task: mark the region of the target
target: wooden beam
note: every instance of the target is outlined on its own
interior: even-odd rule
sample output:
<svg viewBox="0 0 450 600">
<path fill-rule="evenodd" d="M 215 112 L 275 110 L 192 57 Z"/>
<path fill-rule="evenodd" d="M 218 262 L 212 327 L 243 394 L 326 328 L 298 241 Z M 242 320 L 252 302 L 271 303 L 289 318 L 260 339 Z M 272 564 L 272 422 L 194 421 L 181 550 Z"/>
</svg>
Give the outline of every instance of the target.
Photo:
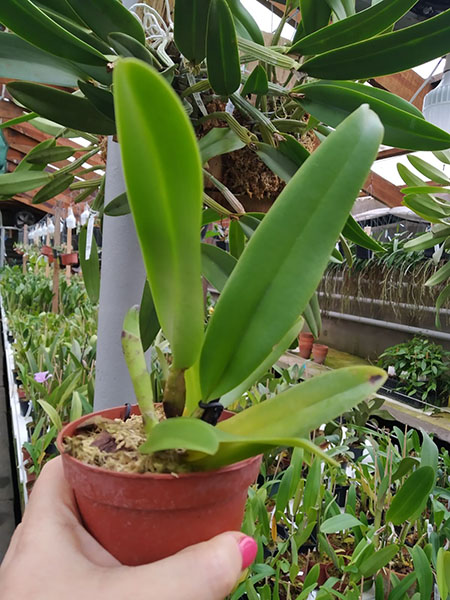
<svg viewBox="0 0 450 600">
<path fill-rule="evenodd" d="M 412 69 L 395 74 L 377 77 L 368 81 L 375 86 L 387 90 L 404 99 L 410 101 L 413 96 L 424 82 L 424 79 L 413 70 Z M 422 110 L 424 96 L 433 89 L 433 85 L 429 83 L 421 91 L 412 103 L 420 110 Z"/>
<path fill-rule="evenodd" d="M 393 184 L 373 171 L 372 170 L 363 187 L 363 191 L 379 201 L 390 207 L 400 206 L 402 205 L 403 195 L 397 187 Z"/>
<path fill-rule="evenodd" d="M 403 155 L 407 154 L 411 152 L 410 150 L 401 149 L 397 148 L 387 148 L 389 149 L 379 151 L 378 156 L 377 154 L 376 160 L 382 160 L 382 159 L 394 157 Z"/>
</svg>

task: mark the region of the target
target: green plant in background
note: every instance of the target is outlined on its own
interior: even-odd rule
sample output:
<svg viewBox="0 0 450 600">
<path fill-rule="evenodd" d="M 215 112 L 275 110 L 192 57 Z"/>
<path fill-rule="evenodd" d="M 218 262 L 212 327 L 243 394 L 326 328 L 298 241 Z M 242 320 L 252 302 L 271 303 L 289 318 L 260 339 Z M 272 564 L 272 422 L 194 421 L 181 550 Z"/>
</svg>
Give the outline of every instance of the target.
<svg viewBox="0 0 450 600">
<path fill-rule="evenodd" d="M 405 194 L 403 203 L 417 214 L 431 223 L 430 231 L 405 243 L 405 249 L 409 251 L 417 251 L 439 246 L 432 257 L 437 268 L 424 284 L 429 287 L 444 286 L 436 300 L 436 327 L 441 328 L 439 311 L 446 303 L 450 297 L 450 261 L 444 259 L 444 264 L 440 264 L 446 250 L 450 247 L 450 226 L 448 222 L 450 215 L 450 204 L 448 200 L 448 195 L 450 191 L 450 179 L 444 172 L 420 158 L 413 155 L 407 157 L 411 164 L 421 176 L 419 176 L 403 165 L 397 165 L 399 173 L 406 185 L 401 191 Z M 432 152 L 444 165 L 450 164 L 450 151 L 445 151 Z M 433 185 L 427 184 L 431 180 Z"/>
<path fill-rule="evenodd" d="M 435 396 L 440 406 L 448 406 L 450 390 L 450 352 L 445 351 L 442 346 L 434 343 L 426 338 L 415 337 L 411 340 L 386 349 L 380 356 L 379 365 L 386 369 L 390 366 L 394 367 L 396 375 L 399 381 L 398 389 L 409 395 L 417 395 L 424 401 Z"/>
</svg>

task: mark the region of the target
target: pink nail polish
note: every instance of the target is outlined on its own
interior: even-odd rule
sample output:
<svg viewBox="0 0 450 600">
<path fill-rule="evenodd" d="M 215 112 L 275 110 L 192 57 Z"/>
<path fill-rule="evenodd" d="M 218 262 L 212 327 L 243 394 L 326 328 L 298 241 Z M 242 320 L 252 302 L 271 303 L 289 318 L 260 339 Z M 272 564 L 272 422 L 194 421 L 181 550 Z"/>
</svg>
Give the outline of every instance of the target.
<svg viewBox="0 0 450 600">
<path fill-rule="evenodd" d="M 258 548 L 257 543 L 253 538 L 247 536 L 242 538 L 239 542 L 239 547 L 241 552 L 242 558 L 242 570 L 246 569 L 254 560 L 256 556 Z"/>
</svg>

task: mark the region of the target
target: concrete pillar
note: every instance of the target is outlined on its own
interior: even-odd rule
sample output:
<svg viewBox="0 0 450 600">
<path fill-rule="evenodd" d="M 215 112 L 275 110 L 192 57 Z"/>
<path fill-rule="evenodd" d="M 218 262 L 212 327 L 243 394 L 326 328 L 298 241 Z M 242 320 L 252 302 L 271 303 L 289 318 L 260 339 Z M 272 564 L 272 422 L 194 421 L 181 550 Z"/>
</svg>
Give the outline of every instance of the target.
<svg viewBox="0 0 450 600">
<path fill-rule="evenodd" d="M 102 262 L 99 313 L 95 394 L 94 409 L 99 410 L 121 405 L 127 402 L 134 403 L 134 391 L 122 353 L 121 334 L 124 316 L 130 307 L 140 303 L 146 275 L 131 214 L 118 217 L 104 217 L 103 230 Z M 124 191 L 125 187 L 121 163 L 119 145 L 110 138 L 108 144 L 105 197 L 106 204 Z"/>
</svg>

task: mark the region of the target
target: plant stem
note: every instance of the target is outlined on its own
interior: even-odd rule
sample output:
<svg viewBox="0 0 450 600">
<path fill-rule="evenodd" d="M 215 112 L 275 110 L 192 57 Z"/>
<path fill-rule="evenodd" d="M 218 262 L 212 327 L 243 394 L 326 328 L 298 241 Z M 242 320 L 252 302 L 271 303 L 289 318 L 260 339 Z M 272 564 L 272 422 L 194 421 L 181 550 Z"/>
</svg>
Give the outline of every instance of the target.
<svg viewBox="0 0 450 600">
<path fill-rule="evenodd" d="M 185 388 L 184 369 L 175 369 L 171 367 L 164 391 L 163 403 L 166 416 L 169 418 L 180 416 L 183 414 L 185 403 L 186 390 Z"/>
</svg>

